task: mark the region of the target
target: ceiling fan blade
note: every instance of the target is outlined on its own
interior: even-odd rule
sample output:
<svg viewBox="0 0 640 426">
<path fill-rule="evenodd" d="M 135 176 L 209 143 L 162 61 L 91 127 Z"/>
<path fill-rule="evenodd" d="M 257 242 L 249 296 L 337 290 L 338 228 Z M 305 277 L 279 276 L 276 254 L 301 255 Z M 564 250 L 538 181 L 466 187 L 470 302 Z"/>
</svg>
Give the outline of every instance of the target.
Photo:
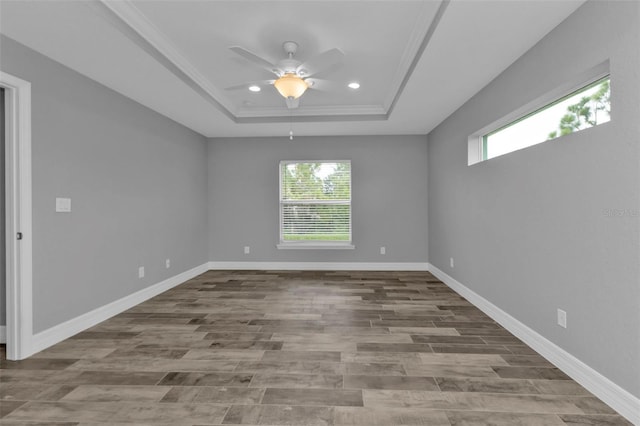
<svg viewBox="0 0 640 426">
<path fill-rule="evenodd" d="M 309 85 L 310 89 L 316 90 L 324 92 L 335 92 L 347 90 L 345 85 L 344 87 L 333 81 L 315 78 L 304 79 Z"/>
<path fill-rule="evenodd" d="M 297 69 L 298 74 L 307 77 L 311 76 L 342 62 L 345 55 L 339 48 L 333 48 L 301 64 Z"/>
<path fill-rule="evenodd" d="M 291 98 L 287 98 L 286 100 L 286 104 L 289 109 L 294 109 L 298 107 L 300 98 L 295 99 Z"/>
<path fill-rule="evenodd" d="M 269 61 L 239 46 L 232 46 L 228 48 L 235 53 L 256 65 L 268 71 L 273 73 L 278 74 L 277 70 L 277 66 Z"/>
<path fill-rule="evenodd" d="M 261 80 L 259 81 L 255 81 L 247 82 L 240 84 L 228 87 L 227 87 L 223 90 L 228 90 L 228 91 L 248 89 L 251 86 L 257 86 L 262 87 L 268 85 L 272 85 L 276 81 L 274 80 Z"/>
</svg>

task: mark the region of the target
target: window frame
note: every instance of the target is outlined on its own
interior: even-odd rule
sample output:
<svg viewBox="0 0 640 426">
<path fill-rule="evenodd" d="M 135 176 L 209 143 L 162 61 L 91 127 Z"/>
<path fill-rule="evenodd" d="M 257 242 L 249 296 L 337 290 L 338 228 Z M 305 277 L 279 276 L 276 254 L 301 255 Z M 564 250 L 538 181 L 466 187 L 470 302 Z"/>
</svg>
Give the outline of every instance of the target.
<svg viewBox="0 0 640 426">
<path fill-rule="evenodd" d="M 278 202 L 279 216 L 279 241 L 277 245 L 277 249 L 355 249 L 353 242 L 353 185 L 352 164 L 351 160 L 281 160 L 278 165 L 279 197 Z M 284 240 L 283 235 L 283 205 L 292 203 L 283 202 L 283 190 L 282 167 L 291 164 L 296 164 L 299 163 L 349 163 L 349 169 L 349 240 L 345 241 L 335 240 Z M 319 202 L 318 204 L 336 204 L 328 200 L 326 203 Z"/>
<path fill-rule="evenodd" d="M 561 138 L 563 136 L 541 141 L 532 145 L 489 158 L 487 156 L 487 140 L 489 136 L 521 122 L 567 99 L 607 78 L 612 79 L 608 60 L 576 76 L 569 81 L 517 109 L 473 133 L 468 138 L 468 162 L 469 166 L 506 155 L 524 149 Z M 583 129 L 575 133 L 602 125 L 598 125 Z"/>
</svg>

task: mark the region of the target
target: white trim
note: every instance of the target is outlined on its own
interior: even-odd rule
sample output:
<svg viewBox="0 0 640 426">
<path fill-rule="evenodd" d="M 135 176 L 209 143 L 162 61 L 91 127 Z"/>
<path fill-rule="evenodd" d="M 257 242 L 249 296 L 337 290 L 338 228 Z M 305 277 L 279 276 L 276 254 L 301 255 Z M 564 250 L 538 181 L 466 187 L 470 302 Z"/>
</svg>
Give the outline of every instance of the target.
<svg viewBox="0 0 640 426">
<path fill-rule="evenodd" d="M 207 271 L 208 264 L 205 263 L 201 265 L 169 278 L 163 281 L 105 305 L 34 335 L 31 344 L 31 355 L 55 344 L 93 326 L 141 303 L 191 279 Z"/>
<path fill-rule="evenodd" d="M 277 248 L 281 250 L 305 250 L 309 249 L 316 250 L 352 250 L 356 248 L 353 244 L 326 243 L 325 244 L 319 243 L 306 243 L 288 242 L 286 243 L 281 243 L 276 245 Z"/>
<path fill-rule="evenodd" d="M 171 43 L 170 39 L 141 12 L 132 1 L 128 0 L 112 1 L 100 0 L 102 4 L 112 12 L 123 22 L 127 25 L 155 49 L 167 60 L 189 79 L 203 92 L 211 99 L 215 101 L 214 106 L 218 107 L 222 112 L 227 114 L 231 117 L 235 118 L 235 110 L 225 96 L 206 78 L 202 75 L 194 65 L 181 54 L 179 49 Z M 193 86 L 190 82 L 180 78 L 189 86 Z"/>
<path fill-rule="evenodd" d="M 390 117 L 396 106 L 414 72 L 422 58 L 423 53 L 427 49 L 436 30 L 451 0 L 440 0 L 438 7 L 433 16 L 425 22 L 417 24 L 421 27 L 427 29 L 423 37 L 416 49 L 411 60 L 403 74 L 399 83 L 395 88 L 393 97 L 387 98 L 385 102 L 387 117 Z M 424 18 L 428 18 L 428 14 L 421 13 L 418 22 L 422 21 Z M 392 79 L 390 87 L 394 88 L 395 81 Z M 411 49 L 412 40 L 407 45 L 407 49 Z"/>
<path fill-rule="evenodd" d="M 6 343 L 6 326 L 0 326 L 0 344 L 2 344 Z"/>
<path fill-rule="evenodd" d="M 640 425 L 640 399 L 625 390 L 568 352 L 561 348 L 484 298 L 436 267 L 430 264 L 429 271 L 444 283 L 477 307 L 556 366 L 627 419 L 633 424 Z"/>
<path fill-rule="evenodd" d="M 5 122 L 6 206 L 6 307 L 7 323 L 6 327 L 7 359 L 14 360 L 25 358 L 30 351 L 29 344 L 32 333 L 33 314 L 32 309 L 32 197 L 31 164 L 31 83 L 0 71 L 0 84 L 5 90 Z M 15 238 L 18 232 L 22 232 L 22 241 Z"/>
<path fill-rule="evenodd" d="M 428 271 L 428 263 L 416 262 L 387 262 L 383 263 L 375 262 L 254 262 L 232 261 L 211 261 L 209 264 L 209 270 L 329 270 L 352 271 Z"/>
<path fill-rule="evenodd" d="M 387 94 L 384 99 L 383 105 L 386 114 L 398 95 L 405 79 L 410 76 L 416 64 L 420 59 L 424 50 L 422 45 L 429 41 L 429 36 L 432 31 L 433 18 L 437 13 L 437 8 L 434 9 L 432 2 L 426 2 L 421 5 L 420 9 L 414 16 L 415 22 L 408 39 L 404 44 L 404 48 L 400 59 L 396 68 L 396 72 L 387 84 L 388 90 Z"/>
<path fill-rule="evenodd" d="M 377 105 L 332 105 L 330 106 L 303 106 L 296 108 L 295 117 L 322 116 L 338 116 L 365 115 L 380 116 L 381 119 L 386 119 L 387 110 L 383 106 Z M 291 112 L 289 112 L 280 107 L 254 107 L 248 108 L 244 107 L 239 109 L 236 115 L 237 118 L 248 118 L 275 117 L 284 117 L 289 120 L 291 116 Z"/>
</svg>

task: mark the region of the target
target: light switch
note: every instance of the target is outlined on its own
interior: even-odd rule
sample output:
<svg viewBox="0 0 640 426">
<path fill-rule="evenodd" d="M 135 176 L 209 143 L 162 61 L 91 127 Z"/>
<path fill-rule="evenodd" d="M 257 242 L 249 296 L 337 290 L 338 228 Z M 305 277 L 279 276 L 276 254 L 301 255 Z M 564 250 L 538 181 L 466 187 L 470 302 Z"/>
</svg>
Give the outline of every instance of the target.
<svg viewBox="0 0 640 426">
<path fill-rule="evenodd" d="M 56 198 L 56 212 L 71 212 L 71 199 L 69 198 Z"/>
</svg>

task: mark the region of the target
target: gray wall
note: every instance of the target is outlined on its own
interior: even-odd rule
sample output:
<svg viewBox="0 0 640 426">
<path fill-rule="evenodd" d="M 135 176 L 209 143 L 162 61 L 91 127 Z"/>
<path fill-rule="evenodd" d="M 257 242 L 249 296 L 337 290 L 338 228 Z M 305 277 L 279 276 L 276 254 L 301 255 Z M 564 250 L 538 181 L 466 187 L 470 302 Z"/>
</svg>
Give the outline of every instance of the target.
<svg viewBox="0 0 640 426">
<path fill-rule="evenodd" d="M 639 156 L 640 118 L 639 2 L 588 2 L 449 118 L 429 134 L 429 251 L 431 263 L 638 397 L 640 393 L 640 214 Z M 471 166 L 467 166 L 467 136 L 606 59 L 611 60 L 612 122 Z M 556 308 L 567 310 L 568 329 L 556 325 Z M 608 216 L 607 209 L 627 209 L 627 213 L 619 217 Z M 449 267 L 449 257 L 455 257 L 455 269 Z"/>
<path fill-rule="evenodd" d="M 1 58 L 2 70 L 32 83 L 33 248 L 34 332 L 38 332 L 128 295 L 207 261 L 206 235 L 201 231 L 207 227 L 207 171 L 205 138 L 119 94 L 3 36 Z M 73 211 L 67 214 L 55 212 L 55 197 L 71 197 Z M 138 279 L 138 266 L 146 266 L 146 278 Z M 165 258 L 171 258 L 171 269 L 165 269 Z"/>
<path fill-rule="evenodd" d="M 0 89 L 0 326 L 6 325 L 6 279 L 5 234 L 5 123 L 4 94 L 4 89 Z"/>
<path fill-rule="evenodd" d="M 297 137 L 291 142 L 285 134 L 282 138 L 260 138 L 210 139 L 208 152 L 209 166 L 209 260 L 217 261 L 330 262 L 427 262 L 427 169 L 427 149 L 425 136 Z M 278 168 L 280 160 L 352 160 L 352 215 L 354 250 L 279 250 L 275 247 L 279 239 L 279 186 Z M 243 252 L 243 246 L 251 246 L 251 253 L 246 256 Z M 387 255 L 380 255 L 380 246 L 386 246 Z"/>
</svg>

